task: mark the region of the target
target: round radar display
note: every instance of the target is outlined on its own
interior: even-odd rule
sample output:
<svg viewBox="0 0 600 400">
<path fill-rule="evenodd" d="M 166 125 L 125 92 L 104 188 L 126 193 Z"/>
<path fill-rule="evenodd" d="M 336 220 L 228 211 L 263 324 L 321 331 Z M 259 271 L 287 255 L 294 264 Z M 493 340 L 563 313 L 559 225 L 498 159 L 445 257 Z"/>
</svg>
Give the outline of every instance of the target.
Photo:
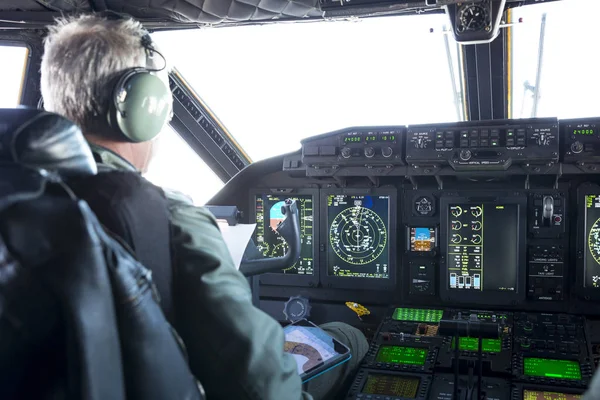
<svg viewBox="0 0 600 400">
<path fill-rule="evenodd" d="M 341 211 L 334 219 L 330 229 L 330 239 L 333 250 L 341 260 L 353 265 L 361 265 L 368 264 L 374 261 L 381 255 L 385 248 L 387 243 L 387 230 L 384 222 L 380 216 L 372 210 L 361 206 L 356 206 Z"/>
<path fill-rule="evenodd" d="M 390 277 L 389 250 L 390 243 L 389 232 L 390 197 L 383 195 L 357 195 L 337 194 L 327 196 L 328 245 L 327 258 L 327 270 L 329 276 L 360 278 L 381 278 L 386 279 Z"/>
<path fill-rule="evenodd" d="M 590 229 L 588 237 L 588 247 L 591 254 L 596 263 L 600 264 L 600 218 L 593 223 Z"/>
</svg>

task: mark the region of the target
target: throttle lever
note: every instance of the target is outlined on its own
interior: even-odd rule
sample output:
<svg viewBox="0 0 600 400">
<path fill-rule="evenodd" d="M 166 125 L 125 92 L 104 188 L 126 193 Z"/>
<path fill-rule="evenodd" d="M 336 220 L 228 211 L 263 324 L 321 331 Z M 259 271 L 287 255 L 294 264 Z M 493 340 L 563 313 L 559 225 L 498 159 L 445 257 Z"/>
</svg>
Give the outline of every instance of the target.
<svg viewBox="0 0 600 400">
<path fill-rule="evenodd" d="M 550 226 L 551 224 L 552 218 L 554 214 L 554 200 L 552 196 L 544 196 L 543 201 L 543 208 L 542 217 L 543 225 L 546 226 Z"/>
</svg>

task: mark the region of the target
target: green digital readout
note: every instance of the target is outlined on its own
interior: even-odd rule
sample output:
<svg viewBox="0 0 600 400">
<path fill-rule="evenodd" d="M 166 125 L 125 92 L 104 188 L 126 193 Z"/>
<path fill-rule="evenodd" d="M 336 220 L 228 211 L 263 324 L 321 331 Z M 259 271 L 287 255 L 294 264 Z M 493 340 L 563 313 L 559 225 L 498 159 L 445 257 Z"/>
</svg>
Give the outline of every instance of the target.
<svg viewBox="0 0 600 400">
<path fill-rule="evenodd" d="M 377 136 L 375 135 L 368 135 L 366 136 L 365 137 L 365 142 L 373 142 L 377 141 Z"/>
<path fill-rule="evenodd" d="M 528 376 L 545 377 L 547 378 L 562 379 L 581 380 L 581 372 L 579 363 L 576 361 L 538 358 L 525 357 L 524 360 L 524 375 Z"/>
<path fill-rule="evenodd" d="M 592 136 L 596 134 L 598 132 L 594 129 L 590 128 L 581 128 L 583 129 L 576 128 L 578 129 L 573 129 L 572 133 L 573 135 L 577 135 Z"/>
<path fill-rule="evenodd" d="M 396 364 L 425 365 L 428 350 L 421 348 L 397 346 L 388 345 L 386 346 L 381 346 L 376 357 L 376 362 Z"/>
<path fill-rule="evenodd" d="M 354 135 L 356 136 L 348 136 L 344 137 L 344 143 L 360 143 L 362 140 L 361 136 L 360 136 Z"/>
<path fill-rule="evenodd" d="M 400 308 L 399 308 L 396 308 L 393 314 L 392 319 L 400 321 L 423 322 L 438 323 L 441 319 L 443 314 L 443 310 L 427 309 Z"/>
<path fill-rule="evenodd" d="M 493 353 L 497 353 L 501 352 L 502 347 L 502 343 L 500 339 L 483 339 L 482 346 L 482 352 Z M 478 352 L 479 340 L 478 338 L 466 337 L 460 337 L 459 342 L 461 351 L 467 351 Z M 451 345 L 454 350 L 454 338 Z"/>
<path fill-rule="evenodd" d="M 386 142 L 392 142 L 396 141 L 396 135 L 382 135 L 381 137 L 381 141 Z"/>
</svg>

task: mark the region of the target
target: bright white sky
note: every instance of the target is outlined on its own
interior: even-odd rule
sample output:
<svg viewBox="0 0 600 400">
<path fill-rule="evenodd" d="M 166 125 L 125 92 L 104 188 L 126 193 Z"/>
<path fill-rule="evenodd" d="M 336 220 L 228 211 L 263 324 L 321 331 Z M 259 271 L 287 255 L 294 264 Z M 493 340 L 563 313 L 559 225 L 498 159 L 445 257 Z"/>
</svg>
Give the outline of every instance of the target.
<svg viewBox="0 0 600 400">
<path fill-rule="evenodd" d="M 176 66 L 254 161 L 299 149 L 302 138 L 355 125 L 397 125 L 456 121 L 458 117 L 454 106 L 451 82 L 443 41 L 442 29 L 448 18 L 442 14 L 370 19 L 353 22 L 329 22 L 204 29 L 157 33 L 154 37 L 172 65 Z M 515 9 L 513 16 L 515 21 L 523 16 L 524 22 L 514 27 L 513 116 L 517 118 L 531 116 L 531 93 L 524 98 L 523 83 L 527 80 L 534 85 L 541 15 L 547 11 L 546 41 L 538 116 L 579 117 L 600 115 L 600 76 L 597 72 L 600 61 L 596 18 L 600 13 L 600 0 L 566 0 Z M 161 137 L 156 157 L 147 176 L 157 184 L 182 191 L 192 196 L 197 204 L 203 204 L 224 185 L 175 132 L 168 128 Z M 0 46 L 0 108 L 17 104 L 25 52 L 22 48 Z M 456 44 L 450 39 L 456 70 Z"/>
<path fill-rule="evenodd" d="M 14 46 L 0 46 L 0 108 L 8 108 L 13 107 L 19 104 L 22 79 L 19 79 L 23 76 L 26 58 L 28 52 L 27 48 Z"/>
<path fill-rule="evenodd" d="M 600 0 L 566 0 L 515 9 L 513 16 L 514 22 L 523 17 L 523 23 L 514 27 L 514 86 L 513 118 L 530 117 L 533 103 L 531 92 L 524 98 L 523 84 L 527 79 L 531 85 L 535 85 L 541 20 L 543 12 L 547 12 L 545 45 L 540 87 L 540 100 L 538 104 L 538 117 L 578 118 L 600 116 L 600 75 L 598 71 L 600 67 L 600 36 L 598 32 L 598 15 L 600 15 Z"/>
</svg>

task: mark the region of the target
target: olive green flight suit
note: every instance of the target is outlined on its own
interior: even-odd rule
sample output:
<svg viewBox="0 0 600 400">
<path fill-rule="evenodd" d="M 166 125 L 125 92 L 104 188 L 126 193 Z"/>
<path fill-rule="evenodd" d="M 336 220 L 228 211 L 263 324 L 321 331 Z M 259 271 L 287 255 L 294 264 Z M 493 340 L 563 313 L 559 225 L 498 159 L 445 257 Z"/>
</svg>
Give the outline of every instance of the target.
<svg viewBox="0 0 600 400">
<path fill-rule="evenodd" d="M 192 338 L 185 333 L 180 332 L 189 351 L 192 370 L 207 392 L 208 400 L 225 399 L 279 400 L 330 399 L 345 393 L 338 393 L 341 387 L 351 379 L 368 349 L 367 341 L 359 330 L 343 323 L 333 322 L 320 326 L 352 350 L 352 360 L 312 380 L 303 386 L 297 372 L 295 359 L 284 351 L 284 333 L 278 322 L 252 304 L 251 291 L 246 279 L 237 269 L 233 263 L 214 216 L 204 208 L 195 206 L 186 196 L 165 190 L 173 231 L 171 240 L 175 254 L 174 265 L 179 271 L 194 270 L 199 278 L 194 284 L 194 299 L 189 299 L 196 309 L 184 311 L 202 322 Z M 92 149 L 100 168 L 112 168 L 137 172 L 132 165 L 111 151 L 91 144 Z"/>
</svg>

